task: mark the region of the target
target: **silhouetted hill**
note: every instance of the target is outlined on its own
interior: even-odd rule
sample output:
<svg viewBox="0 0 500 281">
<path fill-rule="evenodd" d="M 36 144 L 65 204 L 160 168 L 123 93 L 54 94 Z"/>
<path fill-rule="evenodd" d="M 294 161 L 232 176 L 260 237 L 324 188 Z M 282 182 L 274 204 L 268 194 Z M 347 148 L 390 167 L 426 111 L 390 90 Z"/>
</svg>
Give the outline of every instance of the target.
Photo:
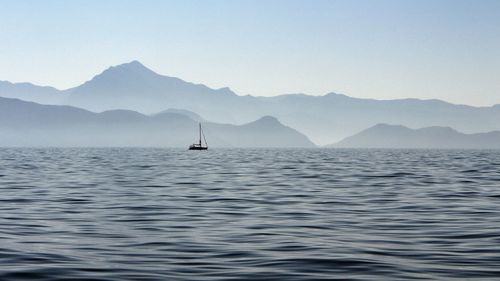
<svg viewBox="0 0 500 281">
<path fill-rule="evenodd" d="M 29 129 L 44 128 L 56 126 L 63 124 L 76 124 L 82 122 L 90 122 L 96 120 L 98 115 L 86 110 L 69 106 L 43 105 L 32 102 L 26 102 L 18 99 L 0 98 L 0 128 L 23 129 L 27 128 Z"/>
<path fill-rule="evenodd" d="M 63 91 L 49 88 L 3 82 L 4 86 L 0 88 L 0 96 L 14 97 L 49 104 L 67 104 L 98 112 L 107 110 L 122 109 L 132 110 L 147 114 L 157 113 L 167 108 L 176 108 L 195 112 L 208 120 L 221 123 L 244 124 L 266 115 L 273 115 L 285 124 L 301 131 L 318 143 L 324 144 L 336 141 L 379 123 L 396 123 L 411 127 L 448 126 L 466 133 L 500 130 L 500 106 L 478 107 L 452 104 L 438 100 L 403 99 L 397 100 L 379 100 L 354 98 L 339 94 L 331 93 L 321 96 L 311 96 L 303 94 L 290 94 L 272 97 L 238 96 L 228 88 L 212 89 L 204 85 L 191 83 L 172 77 L 157 74 L 137 61 L 128 63 L 109 68 L 80 86 Z"/>
<path fill-rule="evenodd" d="M 52 87 L 40 86 L 34 85 L 30 83 L 13 83 L 6 81 L 0 81 L 0 97 L 13 98 L 36 102 L 44 104 L 59 104 L 63 101 L 64 97 L 62 94 L 62 92 Z"/>
<path fill-rule="evenodd" d="M 495 131 L 487 133 L 468 134 L 464 134 L 448 127 L 428 127 L 414 130 L 400 125 L 396 125 L 378 124 L 359 133 L 345 139 L 331 146 L 336 147 L 365 148 L 463 148 L 486 149 L 500 149 L 500 131 Z"/>
<path fill-rule="evenodd" d="M 205 122 L 207 121 L 198 114 L 194 112 L 182 109 L 177 109 L 171 108 L 153 115 L 158 116 L 160 116 L 165 114 L 169 114 L 171 113 L 183 115 L 188 117 L 195 121 L 200 122 Z"/>
<path fill-rule="evenodd" d="M 166 112 L 149 116 L 131 110 L 114 110 L 97 113 L 70 106 L 43 105 L 31 102 L 27 102 L 16 99 L 0 98 L 0 146 L 133 146 L 186 147 L 197 140 L 198 132 L 198 122 L 180 113 Z M 239 126 L 204 122 L 203 127 L 210 146 L 257 147 L 311 147 L 315 146 L 302 134 L 281 124 L 276 118 L 266 117 L 251 123 Z"/>
<path fill-rule="evenodd" d="M 265 116 L 255 121 L 245 124 L 237 126 L 238 125 L 219 124 L 209 123 L 205 125 L 208 131 L 225 131 L 224 140 L 231 144 L 244 144 L 245 147 L 284 147 L 314 147 L 306 136 L 289 127 L 283 125 L 276 118 L 269 116 Z"/>
<path fill-rule="evenodd" d="M 128 109 L 150 114 L 161 111 L 167 108 L 179 108 L 199 112 L 196 110 L 208 106 L 222 110 L 229 99 L 238 97 L 226 87 L 218 90 L 211 89 L 201 84 L 193 84 L 177 78 L 160 75 L 147 68 L 137 61 L 127 63 L 109 68 L 89 81 L 77 87 L 65 91 L 67 96 L 63 103 L 95 111 L 101 111 L 113 109 Z M 220 101 L 221 107 L 216 104 Z"/>
<path fill-rule="evenodd" d="M 108 110 L 110 111 L 106 111 L 99 113 L 97 117 L 101 120 L 108 122 L 117 122 L 122 123 L 133 122 L 146 121 L 149 117 L 135 111 L 129 110 Z"/>
</svg>

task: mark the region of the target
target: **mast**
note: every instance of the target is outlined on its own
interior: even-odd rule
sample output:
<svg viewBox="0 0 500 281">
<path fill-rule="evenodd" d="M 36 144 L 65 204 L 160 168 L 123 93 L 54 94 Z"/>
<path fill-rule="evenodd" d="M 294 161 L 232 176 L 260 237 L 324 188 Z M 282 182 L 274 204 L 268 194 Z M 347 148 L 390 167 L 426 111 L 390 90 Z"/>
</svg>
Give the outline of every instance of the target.
<svg viewBox="0 0 500 281">
<path fill-rule="evenodd" d="M 201 123 L 199 123 L 199 142 L 200 148 L 202 146 L 201 137 Z"/>
</svg>

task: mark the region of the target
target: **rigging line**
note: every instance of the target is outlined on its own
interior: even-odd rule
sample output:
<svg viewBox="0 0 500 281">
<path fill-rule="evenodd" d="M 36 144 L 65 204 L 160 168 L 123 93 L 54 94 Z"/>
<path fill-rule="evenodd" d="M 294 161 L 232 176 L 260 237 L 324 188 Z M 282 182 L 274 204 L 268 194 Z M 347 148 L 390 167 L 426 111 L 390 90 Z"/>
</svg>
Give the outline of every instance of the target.
<svg viewBox="0 0 500 281">
<path fill-rule="evenodd" d="M 201 131 L 201 132 L 203 136 L 204 141 L 206 146 L 208 147 L 208 143 L 207 142 L 202 128 Z"/>
</svg>

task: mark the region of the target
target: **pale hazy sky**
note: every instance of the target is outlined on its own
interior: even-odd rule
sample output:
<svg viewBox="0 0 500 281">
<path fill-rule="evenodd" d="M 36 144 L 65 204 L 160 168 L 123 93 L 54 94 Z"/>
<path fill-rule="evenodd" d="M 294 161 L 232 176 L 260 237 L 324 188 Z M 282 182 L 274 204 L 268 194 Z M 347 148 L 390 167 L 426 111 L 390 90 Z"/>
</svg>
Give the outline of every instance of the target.
<svg viewBox="0 0 500 281">
<path fill-rule="evenodd" d="M 477 105 L 500 104 L 500 0 L 394 0 L 294 1 L 290 0 L 274 1 L 240 1 L 181 0 L 177 1 L 37 0 L 0 0 L 0 79 L 15 82 L 28 81 L 36 84 L 54 86 L 61 89 L 77 86 L 109 66 L 137 60 L 159 73 L 218 88 L 228 86 L 240 95 L 250 94 L 268 96 L 287 93 L 325 94 L 332 91 L 356 97 L 387 99 L 412 97 L 419 98 L 438 98 L 457 103 Z"/>
</svg>

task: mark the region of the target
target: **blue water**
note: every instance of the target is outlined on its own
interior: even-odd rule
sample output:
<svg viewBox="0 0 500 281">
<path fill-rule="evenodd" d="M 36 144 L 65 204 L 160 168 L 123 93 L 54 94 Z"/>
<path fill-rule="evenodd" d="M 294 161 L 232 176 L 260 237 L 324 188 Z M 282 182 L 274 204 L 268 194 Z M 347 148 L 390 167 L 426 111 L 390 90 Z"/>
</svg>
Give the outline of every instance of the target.
<svg viewBox="0 0 500 281">
<path fill-rule="evenodd" d="M 418 150 L 255 149 L 213 149 L 206 151 L 190 151 L 179 149 L 61 149 L 2 148 L 0 152 L 0 280 L 351 280 L 485 280 L 500 279 L 500 151 Z"/>
</svg>

